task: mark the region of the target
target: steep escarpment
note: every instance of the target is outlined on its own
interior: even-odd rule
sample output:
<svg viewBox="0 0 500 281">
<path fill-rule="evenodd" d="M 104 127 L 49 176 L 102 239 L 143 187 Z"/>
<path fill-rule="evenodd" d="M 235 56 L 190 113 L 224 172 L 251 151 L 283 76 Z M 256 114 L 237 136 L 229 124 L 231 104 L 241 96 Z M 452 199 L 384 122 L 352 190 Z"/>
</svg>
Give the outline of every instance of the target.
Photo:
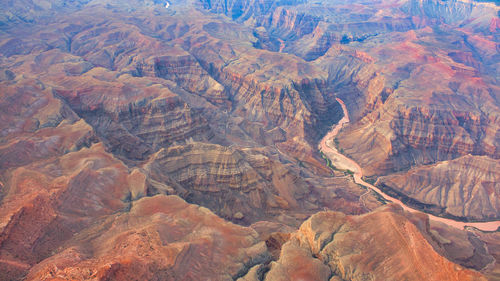
<svg viewBox="0 0 500 281">
<path fill-rule="evenodd" d="M 456 1 L 436 1 L 432 0 L 428 1 L 416 0 L 411 0 L 404 4 L 401 9 L 412 16 L 419 17 L 421 21 L 430 24 L 444 23 L 449 24 L 457 24 L 461 23 L 469 27 L 478 28 L 484 32 L 489 32 L 489 26 L 497 16 L 498 7 L 493 3 L 488 3 L 477 1 L 462 0 Z"/>
<path fill-rule="evenodd" d="M 323 57 L 315 61 L 315 64 L 328 72 L 328 80 L 329 90 L 335 93 L 337 97 L 341 98 L 344 102 L 349 110 L 349 118 L 353 121 L 357 121 L 381 105 L 387 99 L 385 83 L 386 77 L 380 74 L 377 67 L 373 64 L 374 60 L 370 55 L 364 52 L 340 48 L 330 49 Z"/>
<path fill-rule="evenodd" d="M 249 1 L 235 0 L 226 1 L 216 0 L 201 0 L 203 8 L 210 10 L 211 12 L 224 14 L 229 17 L 236 20 L 243 21 L 247 20 L 251 17 L 261 18 L 266 16 L 275 9 L 280 6 L 287 5 L 295 5 L 301 3 L 306 2 L 306 0 L 285 0 L 271 1 L 253 0 Z"/>
<path fill-rule="evenodd" d="M 278 34 L 284 41 L 283 50 L 297 55 L 307 60 L 314 60 L 324 55 L 330 48 L 340 44 L 348 44 L 352 42 L 362 42 L 371 37 L 390 32 L 402 32 L 411 30 L 414 26 L 410 19 L 399 15 L 395 9 L 392 15 L 388 13 L 381 17 L 378 7 L 381 3 L 375 2 L 373 8 L 366 6 L 359 10 L 352 6 L 347 6 L 335 2 L 325 1 L 321 3 L 310 3 L 287 7 L 281 7 L 275 10 L 268 23 L 264 24 L 270 34 Z"/>
<path fill-rule="evenodd" d="M 173 81 L 187 91 L 200 96 L 215 104 L 226 105 L 229 103 L 229 98 L 222 85 L 221 85 L 210 76 L 199 64 L 195 58 L 186 52 L 184 54 L 170 55 L 170 53 L 177 51 L 173 48 L 169 51 L 169 56 L 153 57 L 151 62 L 139 63 L 137 66 L 137 75 L 142 76 L 142 75 L 161 78 Z"/>
<path fill-rule="evenodd" d="M 133 77 L 123 77 L 114 83 L 103 83 L 95 80 L 89 88 L 85 85 L 76 86 L 81 82 L 76 80 L 71 90 L 57 89 L 55 93 L 64 100 L 95 129 L 98 134 L 103 137 L 110 150 L 117 154 L 122 155 L 132 160 L 143 160 L 161 147 L 177 141 L 184 141 L 190 138 L 199 140 L 208 139 L 212 137 L 208 123 L 198 114 L 193 114 L 193 110 L 178 97 L 166 88 L 159 86 L 153 86 L 139 89 L 136 84 L 124 83 L 126 78 L 129 82 Z M 93 71 L 88 74 L 90 79 L 96 73 Z M 146 81 L 135 79 L 142 84 Z"/>
<path fill-rule="evenodd" d="M 459 60 L 454 54 L 461 52 L 471 51 L 463 39 L 448 43 L 461 34 L 451 31 L 443 35 L 447 42 L 432 33 L 430 29 L 423 29 L 417 32 L 412 31 L 384 39 L 394 43 L 383 48 L 376 47 L 374 41 L 367 41 L 363 49 L 370 59 L 364 68 L 371 67 L 381 79 L 375 95 L 368 99 L 374 101 L 366 104 L 363 116 L 359 122 L 340 133 L 338 141 L 345 152 L 356 159 L 363 167 L 366 175 L 385 174 L 439 161 L 453 159 L 469 153 L 475 155 L 488 155 L 493 158 L 498 158 L 499 141 L 497 135 L 499 126 L 498 109 L 498 87 L 492 80 L 492 73 L 473 68 L 474 64 L 484 66 L 482 55 L 472 56 L 470 63 Z M 439 47 L 448 51 L 432 58 L 428 44 Z M 360 91 L 364 98 L 370 97 L 367 91 Z M 417 39 L 427 43 L 418 43 Z"/>
<path fill-rule="evenodd" d="M 418 200 L 423 203 L 435 205 L 443 209 L 443 212 L 459 217 L 465 217 L 482 220 L 482 219 L 493 220 L 498 218 L 500 204 L 499 199 L 500 188 L 499 183 L 499 161 L 485 156 L 478 157 L 478 156 L 467 155 L 456 159 L 448 161 L 440 162 L 434 165 L 420 167 L 413 169 L 406 173 L 398 174 L 379 178 L 377 183 L 391 188 Z"/>
<path fill-rule="evenodd" d="M 487 114 L 474 114 L 473 112 L 432 110 L 425 112 L 416 108 L 412 108 L 398 120 L 394 121 L 393 126 L 399 129 L 395 132 L 397 137 L 408 140 L 407 146 L 416 147 L 420 149 L 424 147 L 429 150 L 429 154 L 435 153 L 435 159 L 442 159 L 440 154 L 451 154 L 452 156 L 469 153 L 483 155 L 489 155 L 494 158 L 500 157 L 499 150 L 500 143 L 496 137 L 499 118 L 494 112 Z M 413 122 L 422 124 L 430 129 L 426 130 L 427 135 L 420 135 L 417 128 L 415 128 L 408 123 Z M 452 134 L 453 138 L 447 136 L 444 130 L 450 130 L 450 128 L 457 128 Z M 401 146 L 393 150 L 394 154 L 400 154 Z M 435 136 L 441 136 L 439 142 L 433 140 Z M 428 125 L 425 120 L 430 120 Z M 433 120 L 440 120 L 438 123 Z M 437 142 L 437 146 L 432 144 Z"/>
<path fill-rule="evenodd" d="M 146 167 L 154 180 L 168 183 L 176 192 L 180 194 L 190 202 L 206 206 L 224 218 L 244 222 L 252 222 L 259 218 L 263 218 L 279 210 L 287 210 L 302 209 L 310 192 L 309 187 L 301 178 L 282 165 L 257 152 L 249 150 L 242 150 L 210 144 L 196 143 L 190 143 L 184 146 L 172 146 L 155 154 Z M 314 208 L 314 204 L 309 203 L 310 207 Z"/>
<path fill-rule="evenodd" d="M 292 53 L 307 60 L 314 60 L 326 53 L 330 47 L 340 44 L 347 44 L 351 42 L 360 42 L 377 35 L 396 31 L 400 32 L 414 29 L 414 24 L 409 16 L 405 16 L 398 8 L 400 3 L 387 4 L 381 1 L 374 2 L 372 6 L 362 5 L 361 1 L 359 6 L 349 6 L 340 1 L 275 1 L 253 2 L 231 1 L 227 2 L 215 1 L 202 1 L 204 8 L 216 13 L 224 14 L 238 21 L 244 21 L 256 27 L 255 34 L 258 40 L 255 46 L 274 51 Z M 388 9 L 385 13 L 380 9 Z"/>
<path fill-rule="evenodd" d="M 282 128 L 287 134 L 287 139 L 298 137 L 309 140 L 319 138 L 321 130 L 331 125 L 338 116 L 323 114 L 338 109 L 338 104 L 330 99 L 331 93 L 326 91 L 325 76 L 324 72 L 303 62 L 302 60 L 247 47 L 231 46 L 213 39 L 190 48 L 190 52 L 216 81 L 225 87 L 232 103 L 232 114 L 239 117 L 245 117 L 246 121 L 259 123 L 266 131 L 275 128 Z M 256 135 L 249 127 L 249 135 Z"/>
<path fill-rule="evenodd" d="M 414 166 L 452 159 L 466 154 L 481 155 L 488 155 L 493 158 L 498 158 L 500 142 L 497 136 L 499 120 L 494 100 L 486 108 L 479 104 L 472 104 L 463 101 L 478 102 L 463 96 L 458 96 L 452 100 L 453 96 L 435 93 L 427 99 L 436 103 L 427 107 L 418 105 L 402 104 L 396 99 L 389 98 L 385 104 L 377 110 L 367 116 L 356 125 L 346 131 L 338 138 L 347 153 L 357 158 L 363 154 L 359 159 L 366 169 L 367 174 L 382 173 L 407 169 Z M 360 150 L 358 146 L 355 153 L 347 142 L 359 142 L 360 138 L 365 145 Z M 452 109 L 444 107 L 443 100 L 452 105 Z M 490 95 L 485 95 L 483 99 L 488 99 Z"/>
</svg>

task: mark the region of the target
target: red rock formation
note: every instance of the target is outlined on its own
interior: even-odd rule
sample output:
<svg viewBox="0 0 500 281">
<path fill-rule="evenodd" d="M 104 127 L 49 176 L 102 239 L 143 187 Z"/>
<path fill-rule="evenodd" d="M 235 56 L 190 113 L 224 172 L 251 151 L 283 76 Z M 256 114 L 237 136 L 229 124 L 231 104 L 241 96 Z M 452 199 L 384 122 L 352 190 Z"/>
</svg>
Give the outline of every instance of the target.
<svg viewBox="0 0 500 281">
<path fill-rule="evenodd" d="M 153 197 L 141 199 L 133 203 L 129 211 L 111 216 L 99 225 L 90 228 L 74 237 L 66 249 L 41 262 L 30 270 L 26 280 L 64 280 L 71 279 L 82 280 L 86 279 L 111 280 L 151 279 L 174 280 L 194 280 L 207 278 L 217 280 L 227 280 L 239 275 L 254 264 L 265 262 L 268 256 L 264 242 L 259 242 L 256 232 L 249 228 L 234 225 L 219 218 L 205 208 L 188 204 L 178 197 L 158 195 Z"/>
<path fill-rule="evenodd" d="M 0 244 L 0 254 L 6 261 L 3 266 L 7 268 L 7 272 L 16 268 L 15 262 L 27 265 L 25 270 L 45 258 L 52 255 L 54 250 L 61 246 L 75 234 L 92 224 L 98 219 L 126 208 L 129 203 L 126 202 L 132 191 L 137 194 L 140 186 L 131 187 L 127 179 L 128 172 L 126 167 L 112 156 L 104 151 L 102 144 L 97 144 L 89 148 L 85 148 L 75 152 L 68 153 L 60 157 L 52 157 L 27 166 L 9 170 L 2 174 L 2 178 L 8 179 L 5 183 L 7 189 L 3 195 L 2 204 L 0 208 L 1 235 Z M 1 278 L 17 278 L 8 273 Z M 145 190 L 138 192 L 144 194 Z"/>
<path fill-rule="evenodd" d="M 171 1 L 168 10 L 162 1 L 106 1 L 7 1 L 0 12 L 0 252 L 0 280 L 201 280 L 291 280 L 300 278 L 315 280 L 401 279 L 416 280 L 482 280 L 482 276 L 442 258 L 497 276 L 498 241 L 494 234 L 447 231 L 435 226 L 432 231 L 424 218 L 411 216 L 390 208 L 370 212 L 382 204 L 373 193 L 353 183 L 349 175 L 327 168 L 316 150 L 316 142 L 341 115 L 335 96 L 344 98 L 355 123 L 340 135 L 339 144 L 372 174 L 391 172 L 397 167 L 409 167 L 453 158 L 468 153 L 498 155 L 498 100 L 495 79 L 496 39 L 491 34 L 491 17 L 472 18 L 460 4 L 386 0 L 367 5 L 359 0 L 347 5 L 341 1 L 310 3 L 303 1 Z M 448 8 L 458 7 L 464 21 L 449 17 Z M 436 21 L 436 13 L 445 9 L 445 19 Z M 326 208 L 344 213 L 314 213 Z M 495 212 L 496 208 L 483 209 L 482 214 Z M 416 24 L 432 28 L 414 29 Z M 204 11 L 227 14 L 229 18 Z M 492 194 L 490 184 L 483 189 Z"/>
<path fill-rule="evenodd" d="M 266 275 L 266 280 L 297 280 L 301 278 L 311 278 L 315 280 L 332 280 L 331 277 L 338 278 L 333 280 L 436 280 L 487 280 L 479 274 L 456 265 L 439 255 L 427 241 L 425 233 L 405 217 L 401 210 L 384 208 L 362 216 L 346 216 L 340 213 L 328 212 L 322 212 L 314 215 L 304 223 L 300 228 L 282 247 L 281 257 L 278 261 L 271 263 L 271 269 Z M 426 222 L 417 222 L 421 224 Z"/>
</svg>

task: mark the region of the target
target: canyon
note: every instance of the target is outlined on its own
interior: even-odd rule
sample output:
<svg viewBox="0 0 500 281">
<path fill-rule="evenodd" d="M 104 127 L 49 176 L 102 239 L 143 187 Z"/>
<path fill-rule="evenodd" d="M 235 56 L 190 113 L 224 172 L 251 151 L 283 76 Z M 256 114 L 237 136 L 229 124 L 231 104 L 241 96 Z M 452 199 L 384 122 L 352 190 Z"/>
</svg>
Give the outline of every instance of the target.
<svg viewBox="0 0 500 281">
<path fill-rule="evenodd" d="M 339 132 L 349 121 L 348 112 L 343 101 L 337 98 L 337 101 L 341 104 L 344 114 L 344 116 L 320 142 L 319 147 L 320 151 L 330 160 L 333 168 L 346 171 L 352 174 L 354 182 L 370 189 L 382 196 L 385 200 L 399 204 L 404 210 L 411 212 L 417 212 L 419 211 L 408 206 L 399 200 L 386 194 L 381 190 L 375 186 L 363 180 L 363 175 L 362 168 L 357 163 L 340 153 L 335 146 L 334 141 Z M 431 220 L 443 223 L 456 228 L 461 229 L 468 227 L 473 227 L 485 231 L 497 231 L 500 227 L 500 221 L 476 222 L 467 223 L 451 219 L 448 219 L 427 214 Z M 408 181 L 408 183 L 414 183 L 419 181 Z"/>
<path fill-rule="evenodd" d="M 499 7 L 495 3 L 464 0 L 382 0 L 370 1 L 248 0 L 136 0 L 10 1 L 0 7 L 0 280 L 337 280 L 500 280 L 500 164 Z"/>
</svg>

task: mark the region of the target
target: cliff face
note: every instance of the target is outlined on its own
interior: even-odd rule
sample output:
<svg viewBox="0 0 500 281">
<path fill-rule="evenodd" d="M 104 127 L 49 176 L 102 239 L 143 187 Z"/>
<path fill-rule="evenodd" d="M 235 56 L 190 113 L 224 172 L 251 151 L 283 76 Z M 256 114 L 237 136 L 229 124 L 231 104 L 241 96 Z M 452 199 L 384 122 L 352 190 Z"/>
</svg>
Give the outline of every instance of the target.
<svg viewBox="0 0 500 281">
<path fill-rule="evenodd" d="M 235 0 L 226 1 L 216 0 L 203 0 L 199 2 L 201 2 L 204 8 L 210 10 L 211 12 L 224 14 L 229 17 L 235 20 L 243 21 L 247 20 L 252 17 L 262 17 L 266 16 L 275 9 L 280 6 L 287 5 L 295 5 L 306 2 L 305 0 L 283 0 L 273 1 L 253 0 L 249 1 Z"/>
<path fill-rule="evenodd" d="M 260 34 L 258 46 L 282 52 L 292 53 L 307 60 L 314 60 L 323 55 L 333 46 L 340 43 L 344 44 L 353 41 L 363 41 L 370 37 L 389 32 L 396 31 L 400 32 L 412 29 L 414 25 L 411 19 L 405 16 L 398 10 L 400 3 L 386 3 L 382 1 L 376 1 L 370 6 L 356 0 L 351 7 L 340 1 L 223 1 L 202 1 L 205 8 L 213 12 L 227 15 L 238 21 L 245 21 L 254 24 L 261 29 L 256 29 L 256 34 Z M 380 9 L 386 9 L 392 11 L 385 13 Z M 264 40 L 268 37 L 272 40 Z"/>
<path fill-rule="evenodd" d="M 62 88 L 55 89 L 55 94 L 63 99 L 73 110 L 87 121 L 105 141 L 111 151 L 118 155 L 122 155 L 132 160 L 142 160 L 162 146 L 192 138 L 199 139 L 209 139 L 211 135 L 208 124 L 177 96 L 164 87 L 159 86 L 141 87 L 131 82 L 135 78 L 129 77 L 103 83 L 97 79 L 93 79 L 93 75 L 100 74 L 98 69 L 87 74 L 88 80 L 83 84 L 77 79 L 68 79 L 67 84 Z"/>
<path fill-rule="evenodd" d="M 459 157 L 467 154 L 480 155 L 488 155 L 493 158 L 500 158 L 499 151 L 500 142 L 497 137 L 498 123 L 497 109 L 477 110 L 462 110 L 468 107 L 461 100 L 457 100 L 457 110 L 451 110 L 440 108 L 425 108 L 400 104 L 395 100 L 391 99 L 385 103 L 383 107 L 365 118 L 339 138 L 347 153 L 355 157 L 361 157 L 360 162 L 365 164 L 367 174 L 382 173 L 407 169 L 416 166 Z M 362 150 L 358 149 L 354 152 L 347 142 L 357 143 L 360 142 L 368 144 Z"/>
<path fill-rule="evenodd" d="M 488 30 L 491 20 L 497 16 L 495 13 L 496 7 L 494 3 L 482 3 L 478 1 L 461 0 L 449 1 L 419 0 L 411 0 L 402 6 L 402 10 L 413 16 L 418 17 L 427 22 L 434 22 L 450 24 L 462 23 L 465 22 L 467 26 L 482 26 L 486 30 Z"/>
<path fill-rule="evenodd" d="M 229 95 L 234 115 L 242 117 L 251 122 L 259 122 L 266 131 L 278 127 L 301 137 L 320 137 L 315 130 L 321 123 L 323 113 L 338 105 L 326 99 L 327 95 L 323 78 L 325 73 L 297 59 L 259 50 L 226 45 L 214 39 L 201 42 L 196 45 L 190 42 L 185 43 L 192 46 L 191 51 L 204 69 L 213 76 L 216 81 L 224 86 Z M 331 124 L 333 117 L 328 117 L 325 121 Z M 314 135 L 305 135 L 310 132 Z"/>
<path fill-rule="evenodd" d="M 229 98 L 223 86 L 213 79 L 201 66 L 195 58 L 185 51 L 173 48 L 168 51 L 168 56 L 153 57 L 143 63 L 138 61 L 134 75 L 141 76 L 157 77 L 172 81 L 187 91 L 196 95 L 199 95 L 211 102 L 216 104 L 225 105 L 229 104 Z M 179 54 L 171 54 L 176 52 Z"/>
<path fill-rule="evenodd" d="M 310 191 L 308 185 L 297 175 L 288 170 L 281 164 L 272 160 L 256 151 L 246 150 L 239 150 L 212 144 L 190 143 L 184 146 L 172 146 L 167 149 L 161 150 L 152 157 L 146 169 L 150 172 L 153 180 L 167 183 L 180 194 L 191 202 L 208 207 L 215 212 L 225 218 L 241 222 L 252 222 L 259 218 L 264 218 L 266 213 L 281 210 L 292 210 L 303 207 Z"/>
<path fill-rule="evenodd" d="M 499 161 L 485 156 L 477 156 L 467 155 L 456 159 L 437 163 L 433 165 L 420 167 L 413 169 L 406 173 L 382 177 L 379 179 L 378 183 L 392 188 L 418 200 L 423 203 L 436 205 L 443 208 L 443 212 L 459 217 L 465 217 L 477 219 L 494 219 L 498 218 L 500 204 L 499 199 L 500 186 L 498 184 Z"/>
</svg>

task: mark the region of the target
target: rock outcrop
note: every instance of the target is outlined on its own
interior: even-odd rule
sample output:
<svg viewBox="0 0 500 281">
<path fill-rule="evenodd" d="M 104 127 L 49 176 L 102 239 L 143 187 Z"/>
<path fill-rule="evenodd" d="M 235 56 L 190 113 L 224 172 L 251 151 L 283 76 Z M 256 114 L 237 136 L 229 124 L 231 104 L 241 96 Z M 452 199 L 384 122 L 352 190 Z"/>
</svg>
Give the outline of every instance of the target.
<svg viewBox="0 0 500 281">
<path fill-rule="evenodd" d="M 129 280 L 133 279 L 158 280 L 197 279 L 232 280 L 255 264 L 266 262 L 269 258 L 264 242 L 259 242 L 257 233 L 251 229 L 231 224 L 219 218 L 207 209 L 188 204 L 178 197 L 160 195 L 141 199 L 133 203 L 129 211 L 109 217 L 99 225 L 90 228 L 74 236 L 66 249 L 41 262 L 30 270 L 26 280 L 86 279 L 109 280 Z"/>
<path fill-rule="evenodd" d="M 426 221 L 418 219 L 412 223 L 401 210 L 393 210 L 389 207 L 361 216 L 346 216 L 340 213 L 330 212 L 322 212 L 314 215 L 302 224 L 299 230 L 290 237 L 289 241 L 283 244 L 279 260 L 270 264 L 271 269 L 266 275 L 265 280 L 298 280 L 302 278 L 310 278 L 316 280 L 487 280 L 479 274 L 458 266 L 438 254 L 427 240 L 429 235 L 426 231 Z"/>
<path fill-rule="evenodd" d="M 221 216 L 230 220 L 251 222 L 264 217 L 266 213 L 287 210 L 292 213 L 299 205 L 303 205 L 310 192 L 308 184 L 281 164 L 276 162 L 261 154 L 250 150 L 240 150 L 212 144 L 198 143 L 194 142 L 181 146 L 172 146 L 167 149 L 162 149 L 153 156 L 145 169 L 149 171 L 153 180 L 169 183 L 175 190 L 190 202 L 205 206 L 214 211 Z"/>
<path fill-rule="evenodd" d="M 419 167 L 404 173 L 380 177 L 377 183 L 382 186 L 391 188 L 423 203 L 436 206 L 444 212 L 457 217 L 468 218 L 479 220 L 493 220 L 498 219 L 500 204 L 500 182 L 500 161 L 484 156 L 477 156 L 467 155 L 453 160 L 440 162 L 433 165 Z"/>
<path fill-rule="evenodd" d="M 129 176 L 128 169 L 111 155 L 105 152 L 102 144 L 96 144 L 88 148 L 84 148 L 78 151 L 68 153 L 60 157 L 49 157 L 29 165 L 13 169 L 3 170 L 1 177 L 4 185 L 2 189 L 2 204 L 0 208 L 0 248 L 2 273 L 1 278 L 5 280 L 15 280 L 21 277 L 31 266 L 52 255 L 54 250 L 62 246 L 77 233 L 94 223 L 100 218 L 128 208 L 132 192 L 137 196 L 142 196 L 136 194 L 145 194 L 144 186 L 133 186 L 133 176 Z"/>
<path fill-rule="evenodd" d="M 162 147 L 178 141 L 184 141 L 191 138 L 198 140 L 208 140 L 213 136 L 207 122 L 198 114 L 194 113 L 192 109 L 176 95 L 163 86 L 139 87 L 135 84 L 124 83 L 125 79 L 129 82 L 135 78 L 124 76 L 115 85 L 100 87 L 98 81 L 92 81 L 92 86 L 88 87 L 84 85 L 72 85 L 73 90 L 57 89 L 55 93 L 63 99 L 81 116 L 86 120 L 105 141 L 111 151 L 118 155 L 122 155 L 132 160 L 143 160 Z M 99 74 L 92 71 L 88 73 L 89 77 Z M 104 91 L 107 95 L 101 95 Z"/>
</svg>

